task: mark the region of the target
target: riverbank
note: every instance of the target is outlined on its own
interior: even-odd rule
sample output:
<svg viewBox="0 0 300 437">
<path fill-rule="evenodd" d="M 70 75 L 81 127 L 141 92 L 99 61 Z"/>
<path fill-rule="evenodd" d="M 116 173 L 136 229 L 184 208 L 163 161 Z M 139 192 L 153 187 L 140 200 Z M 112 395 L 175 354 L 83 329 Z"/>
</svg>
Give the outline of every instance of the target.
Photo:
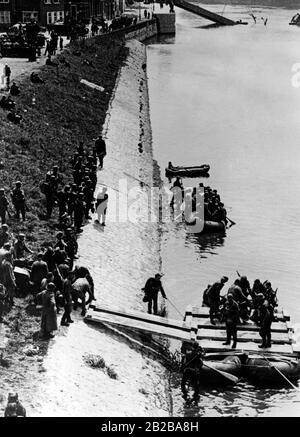
<svg viewBox="0 0 300 437">
<path fill-rule="evenodd" d="M 146 72 L 142 65 L 146 62 L 145 46 L 133 40 L 122 49 L 123 53 L 129 53 L 118 77 L 118 83 L 102 129 L 106 136 L 108 154 L 105 160 L 104 170 L 98 173 L 98 190 L 103 183 L 109 187 L 109 204 L 106 228 L 100 227 L 92 221 L 87 224 L 79 239 L 79 258 L 77 264 L 88 266 L 94 278 L 97 302 L 120 307 L 145 310 L 140 289 L 147 278 L 160 269 L 159 246 L 157 225 L 142 221 L 149 208 L 144 187 L 153 186 L 153 161 Z M 30 356 L 20 353 L 22 349 L 15 347 L 14 354 L 8 343 L 4 355 L 13 367 L 4 368 L 1 405 L 3 409 L 8 391 L 17 391 L 30 416 L 161 416 L 170 414 L 170 406 L 168 376 L 164 367 L 144 352 L 112 332 L 86 325 L 77 311 L 73 316 L 75 323 L 69 327 L 60 328 L 56 338 L 47 343 L 32 342 L 32 332 L 22 337 L 22 345 L 31 344 L 39 349 L 37 355 Z M 84 128 L 73 144 L 73 152 L 79 139 L 90 140 L 101 131 L 102 120 L 98 113 L 99 94 L 93 91 L 89 96 L 83 94 L 92 92 L 81 87 L 85 109 L 89 108 L 89 116 L 84 120 L 88 138 L 84 135 Z M 126 186 L 136 192 L 138 210 L 141 214 L 136 223 L 115 220 L 113 216 L 113 197 L 119 195 L 118 203 L 125 200 Z M 90 367 L 91 355 L 100 365 L 96 368 Z M 38 329 L 39 315 L 35 314 L 33 325 Z M 94 74 L 91 82 L 104 86 Z M 20 378 L 14 379 L 19 370 Z M 97 97 L 97 106 L 92 103 Z M 18 339 L 18 331 L 14 337 Z"/>
</svg>

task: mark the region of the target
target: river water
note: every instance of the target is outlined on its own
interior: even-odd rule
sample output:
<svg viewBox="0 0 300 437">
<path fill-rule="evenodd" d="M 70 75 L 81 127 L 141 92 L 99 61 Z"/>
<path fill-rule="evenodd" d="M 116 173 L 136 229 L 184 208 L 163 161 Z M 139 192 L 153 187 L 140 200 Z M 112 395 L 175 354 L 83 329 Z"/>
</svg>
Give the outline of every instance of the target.
<svg viewBox="0 0 300 437">
<path fill-rule="evenodd" d="M 201 305 L 203 291 L 207 285 L 225 275 L 233 282 L 237 275 L 236 270 L 247 276 L 251 283 L 257 278 L 269 279 L 278 292 L 280 305 L 288 310 L 294 323 L 300 322 L 300 265 L 300 171 L 300 88 L 294 87 L 292 66 L 300 62 L 300 27 L 289 26 L 290 19 L 298 11 L 281 9 L 253 8 L 242 6 L 226 6 L 224 14 L 230 18 L 247 20 L 249 25 L 219 28 L 206 28 L 208 21 L 176 7 L 176 35 L 148 45 L 148 67 L 151 119 L 153 134 L 154 155 L 164 175 L 164 169 L 170 160 L 175 165 L 194 165 L 205 163 L 211 164 L 210 178 L 203 181 L 219 191 L 227 209 L 229 217 L 237 223 L 222 236 L 198 237 L 187 234 L 184 226 L 165 223 L 162 227 L 162 262 L 166 292 L 181 313 L 189 303 Z M 197 405 L 187 405 L 182 399 L 177 380 L 174 380 L 174 414 L 190 416 L 202 415 L 207 416 L 261 416 L 300 415 L 300 394 L 290 388 L 266 390 L 243 384 L 229 390 L 206 390 Z M 206 5 L 207 9 L 222 12 L 224 5 Z M 178 312 L 170 305 L 169 315 L 178 319 Z M 248 14 L 253 12 L 257 17 L 257 25 Z M 269 18 L 266 27 L 260 17 Z M 196 182 L 185 180 L 186 187 Z"/>
</svg>

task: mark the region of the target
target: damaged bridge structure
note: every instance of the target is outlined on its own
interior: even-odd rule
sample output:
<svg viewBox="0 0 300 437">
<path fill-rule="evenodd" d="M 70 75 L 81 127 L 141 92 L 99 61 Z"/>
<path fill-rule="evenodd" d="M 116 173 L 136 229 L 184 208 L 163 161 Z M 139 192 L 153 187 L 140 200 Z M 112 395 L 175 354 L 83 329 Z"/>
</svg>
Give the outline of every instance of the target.
<svg viewBox="0 0 300 437">
<path fill-rule="evenodd" d="M 222 15 L 212 12 L 197 5 L 191 3 L 185 0 L 173 0 L 173 2 L 175 6 L 195 14 L 204 18 L 221 26 L 231 26 L 239 24 L 247 24 L 247 23 L 240 21 L 235 21 L 231 19 L 227 18 Z"/>
</svg>

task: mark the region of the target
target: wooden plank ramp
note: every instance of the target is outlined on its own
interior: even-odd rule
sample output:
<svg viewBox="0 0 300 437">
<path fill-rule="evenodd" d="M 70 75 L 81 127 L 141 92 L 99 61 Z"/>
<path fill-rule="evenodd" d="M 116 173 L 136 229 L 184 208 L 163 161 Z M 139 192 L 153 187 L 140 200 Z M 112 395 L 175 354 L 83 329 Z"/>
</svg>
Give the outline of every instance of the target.
<svg viewBox="0 0 300 437">
<path fill-rule="evenodd" d="M 226 331 L 223 325 L 222 329 L 217 330 L 213 329 L 201 329 L 201 328 L 197 330 L 197 339 L 206 339 L 217 340 L 222 342 L 226 342 Z M 238 334 L 238 342 L 249 342 L 261 343 L 261 337 L 258 332 L 252 331 L 240 331 Z M 292 339 L 289 333 L 272 333 L 272 344 L 292 344 Z"/>
<path fill-rule="evenodd" d="M 233 353 L 238 352 L 254 352 L 258 354 L 276 354 L 292 356 L 297 356 L 297 353 L 294 352 L 292 345 L 288 344 L 281 344 L 283 345 L 276 344 L 272 344 L 271 348 L 262 349 L 258 348 L 258 343 L 250 342 L 239 342 L 238 340 L 237 346 L 234 350 L 230 346 L 224 345 L 219 341 L 207 340 L 197 338 L 199 343 L 207 352 L 211 352 L 230 351 Z"/>
<path fill-rule="evenodd" d="M 192 316 L 192 318 L 200 318 L 200 319 L 204 318 L 204 319 L 209 317 L 209 307 L 204 307 L 188 306 L 186 310 L 186 316 Z M 279 322 L 285 322 L 290 320 L 290 316 L 288 312 L 282 309 L 278 309 L 274 312 L 276 317 Z"/>
<path fill-rule="evenodd" d="M 88 323 L 102 323 L 102 322 L 125 327 L 153 334 L 161 335 L 166 337 L 178 339 L 182 341 L 191 341 L 190 328 L 186 326 L 185 322 L 181 321 L 164 318 L 135 311 L 122 311 L 118 309 L 109 308 L 105 307 L 94 306 L 90 307 L 84 320 Z"/>
</svg>

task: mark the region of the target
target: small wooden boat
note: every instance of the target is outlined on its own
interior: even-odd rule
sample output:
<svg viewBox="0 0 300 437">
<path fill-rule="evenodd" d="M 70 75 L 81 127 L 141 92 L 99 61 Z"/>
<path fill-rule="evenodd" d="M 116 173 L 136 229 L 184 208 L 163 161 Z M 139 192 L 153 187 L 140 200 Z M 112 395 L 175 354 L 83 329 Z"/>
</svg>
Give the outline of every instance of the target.
<svg viewBox="0 0 300 437">
<path fill-rule="evenodd" d="M 191 177 L 204 176 L 208 176 L 208 173 L 210 169 L 210 166 L 206 164 L 203 165 L 191 167 L 177 166 L 169 165 L 165 170 L 166 177 L 170 178 L 175 177 Z"/>
<path fill-rule="evenodd" d="M 284 378 L 285 376 L 289 380 L 296 380 L 300 378 L 300 363 L 299 359 L 295 358 L 294 359 L 282 357 L 283 358 L 273 357 L 267 357 L 267 359 L 262 356 L 252 357 L 250 356 L 246 361 L 243 367 L 243 375 L 250 380 L 260 384 L 282 384 L 286 382 Z"/>
</svg>

